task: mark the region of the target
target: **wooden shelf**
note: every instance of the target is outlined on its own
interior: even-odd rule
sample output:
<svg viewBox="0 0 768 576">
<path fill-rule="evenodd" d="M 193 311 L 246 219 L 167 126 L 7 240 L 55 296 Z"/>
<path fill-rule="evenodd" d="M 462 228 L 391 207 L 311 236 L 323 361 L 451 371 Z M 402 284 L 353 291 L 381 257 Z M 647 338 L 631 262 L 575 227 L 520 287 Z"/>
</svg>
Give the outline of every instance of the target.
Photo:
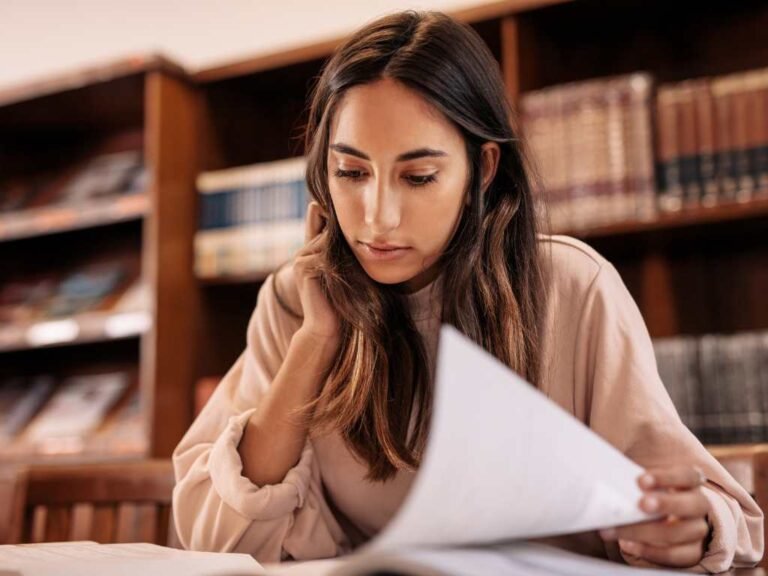
<svg viewBox="0 0 768 576">
<path fill-rule="evenodd" d="M 108 449 L 92 449 L 86 448 L 81 451 L 57 454 L 38 451 L 27 451 L 7 449 L 0 450 L 0 466 L 39 465 L 101 463 L 127 461 L 146 458 L 147 454 L 146 446 L 117 453 Z M 86 439 L 85 445 L 89 444 Z"/>
<path fill-rule="evenodd" d="M 7 325 L 0 328 L 0 353 L 58 346 L 68 346 L 138 337 L 151 329 L 152 320 L 148 312 L 138 311 L 128 311 L 124 312 L 91 312 L 68 317 L 14 325 Z"/>
<path fill-rule="evenodd" d="M 78 205 L 70 205 L 64 204 L 4 214 L 0 215 L 0 242 L 30 237 L 48 235 L 75 230 L 103 226 L 142 218 L 147 214 L 149 207 L 149 198 L 147 194 L 134 194 L 101 199 Z"/>
<path fill-rule="evenodd" d="M 70 73 L 62 74 L 0 90 L 0 106 L 5 106 L 19 102 L 76 89 L 86 87 L 124 77 L 154 71 L 162 71 L 175 76 L 185 77 L 186 73 L 183 68 L 158 54 L 131 56 L 102 65 L 96 65 L 80 69 Z"/>
<path fill-rule="evenodd" d="M 760 198 L 746 202 L 722 204 L 710 207 L 701 207 L 689 208 L 673 213 L 662 214 L 653 220 L 645 221 L 628 221 L 587 229 L 558 231 L 557 234 L 565 234 L 585 239 L 598 238 L 618 237 L 714 224 L 761 218 L 768 216 L 768 198 Z"/>
</svg>

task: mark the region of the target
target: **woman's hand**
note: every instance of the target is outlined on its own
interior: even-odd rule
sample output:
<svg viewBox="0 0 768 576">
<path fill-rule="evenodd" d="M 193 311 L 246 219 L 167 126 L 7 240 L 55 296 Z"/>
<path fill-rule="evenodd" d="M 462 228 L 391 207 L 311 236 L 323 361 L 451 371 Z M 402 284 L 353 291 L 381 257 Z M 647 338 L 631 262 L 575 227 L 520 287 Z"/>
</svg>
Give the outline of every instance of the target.
<svg viewBox="0 0 768 576">
<path fill-rule="evenodd" d="M 664 515 L 660 519 L 600 531 L 603 540 L 618 540 L 619 547 L 624 553 L 659 564 L 679 568 L 693 567 L 701 560 L 705 552 L 710 529 L 707 519 L 709 504 L 701 488 L 705 481 L 704 473 L 688 465 L 668 468 L 647 470 L 637 482 L 645 493 L 640 502 L 640 509 L 646 512 Z"/>
<path fill-rule="evenodd" d="M 317 269 L 323 254 L 327 247 L 328 233 L 324 230 L 327 219 L 318 202 L 310 202 L 308 209 L 305 232 L 305 245 L 297 252 L 294 262 L 294 269 L 296 281 L 304 317 L 301 332 L 304 336 L 315 339 L 325 347 L 338 345 L 339 337 L 339 323 L 338 318 L 328 302 L 321 288 Z"/>
</svg>

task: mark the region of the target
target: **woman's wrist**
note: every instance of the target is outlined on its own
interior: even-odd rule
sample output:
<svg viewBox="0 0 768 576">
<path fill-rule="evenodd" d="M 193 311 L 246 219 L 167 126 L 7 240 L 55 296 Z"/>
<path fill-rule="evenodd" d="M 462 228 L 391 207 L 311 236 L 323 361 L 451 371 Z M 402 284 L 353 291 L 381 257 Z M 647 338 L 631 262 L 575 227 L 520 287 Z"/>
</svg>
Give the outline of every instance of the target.
<svg viewBox="0 0 768 576">
<path fill-rule="evenodd" d="M 302 326 L 293 336 L 291 340 L 291 346 L 296 348 L 301 351 L 302 356 L 310 360 L 316 359 L 317 360 L 330 362 L 335 357 L 339 350 L 340 345 L 338 337 L 325 335 L 315 332 L 310 329 Z"/>
</svg>

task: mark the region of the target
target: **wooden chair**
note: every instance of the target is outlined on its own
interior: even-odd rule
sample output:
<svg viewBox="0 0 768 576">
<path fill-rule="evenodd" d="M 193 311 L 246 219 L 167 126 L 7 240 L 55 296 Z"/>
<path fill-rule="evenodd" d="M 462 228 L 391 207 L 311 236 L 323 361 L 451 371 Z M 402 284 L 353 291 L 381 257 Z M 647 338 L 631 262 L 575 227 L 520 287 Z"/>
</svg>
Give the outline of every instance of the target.
<svg viewBox="0 0 768 576">
<path fill-rule="evenodd" d="M 20 513 L 20 503 L 19 492 L 23 489 L 22 484 L 23 474 L 20 474 L 18 467 L 12 466 L 0 466 L 0 545 L 11 543 L 15 540 L 14 528 L 15 528 L 15 519 Z"/>
<path fill-rule="evenodd" d="M 170 515 L 171 501 L 174 478 L 171 462 L 166 459 L 119 463 L 32 467 L 20 472 L 14 507 L 11 542 L 20 543 L 89 540 L 105 543 L 145 542 L 176 546 L 177 542 Z"/>
</svg>

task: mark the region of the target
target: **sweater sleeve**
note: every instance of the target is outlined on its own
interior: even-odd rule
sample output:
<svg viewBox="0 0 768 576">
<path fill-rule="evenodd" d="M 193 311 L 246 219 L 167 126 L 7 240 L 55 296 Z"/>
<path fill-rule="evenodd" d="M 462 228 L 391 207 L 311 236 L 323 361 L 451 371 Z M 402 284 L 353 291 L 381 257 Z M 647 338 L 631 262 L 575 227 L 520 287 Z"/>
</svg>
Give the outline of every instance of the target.
<svg viewBox="0 0 768 576">
<path fill-rule="evenodd" d="M 704 492 L 710 504 L 709 521 L 713 530 L 712 538 L 703 558 L 692 570 L 698 572 L 719 572 L 734 567 L 754 566 L 763 555 L 763 513 L 749 495 L 704 447 L 682 422 L 659 376 L 651 339 L 639 310 L 614 267 L 605 260 L 587 292 L 577 334 L 579 351 L 577 358 L 576 374 L 582 374 L 585 382 L 587 425 L 634 461 L 645 468 L 670 466 L 685 463 L 699 467 L 707 477 Z M 606 542 L 608 556 L 617 557 L 619 553 L 628 564 L 654 567 L 658 565 L 621 553 L 614 542 Z"/>
<path fill-rule="evenodd" d="M 173 494 L 173 516 L 179 539 L 185 548 L 195 550 L 249 553 L 262 563 L 291 559 L 302 560 L 337 556 L 349 550 L 348 538 L 336 520 L 324 497 L 319 468 L 309 439 L 297 463 L 277 485 L 256 486 L 241 473 L 243 465 L 237 449 L 247 422 L 258 409 L 260 401 L 281 365 L 292 335 L 299 326 L 277 303 L 273 291 L 274 276 L 270 276 L 264 283 L 248 327 L 246 349 L 224 377 L 209 401 L 175 450 L 173 456 L 176 484 Z"/>
</svg>

